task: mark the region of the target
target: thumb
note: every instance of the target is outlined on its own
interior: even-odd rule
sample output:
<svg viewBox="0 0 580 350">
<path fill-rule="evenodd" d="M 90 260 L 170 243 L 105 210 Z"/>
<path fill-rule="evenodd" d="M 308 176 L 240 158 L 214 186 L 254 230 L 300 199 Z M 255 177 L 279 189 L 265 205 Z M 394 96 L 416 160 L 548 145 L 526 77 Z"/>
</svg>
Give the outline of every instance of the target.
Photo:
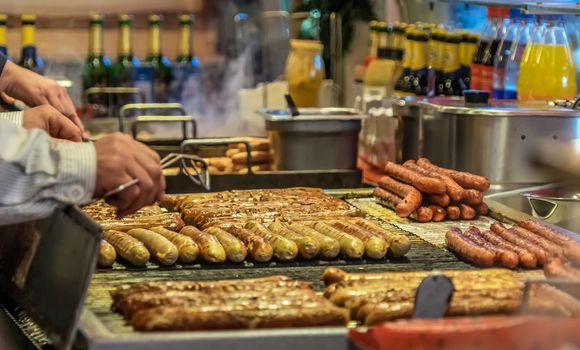
<svg viewBox="0 0 580 350">
<path fill-rule="evenodd" d="M 59 115 L 53 118 L 50 118 L 49 127 L 49 133 L 54 137 L 76 142 L 82 142 L 82 132 L 77 125 L 75 125 L 71 120 L 61 115 Z"/>
</svg>

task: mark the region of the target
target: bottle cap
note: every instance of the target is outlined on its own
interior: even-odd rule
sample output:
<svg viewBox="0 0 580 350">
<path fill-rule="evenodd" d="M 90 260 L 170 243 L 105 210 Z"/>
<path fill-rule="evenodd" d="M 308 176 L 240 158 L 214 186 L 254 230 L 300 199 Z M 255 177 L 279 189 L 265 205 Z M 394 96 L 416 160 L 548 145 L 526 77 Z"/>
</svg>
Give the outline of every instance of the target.
<svg viewBox="0 0 580 350">
<path fill-rule="evenodd" d="M 162 20 L 162 16 L 158 15 L 150 15 L 148 19 L 149 23 L 149 25 L 160 25 Z"/>
<path fill-rule="evenodd" d="M 34 25 L 36 21 L 36 15 L 32 14 L 23 14 L 21 17 L 21 24 L 25 25 L 29 24 L 30 25 Z"/>
<path fill-rule="evenodd" d="M 193 16 L 188 14 L 183 14 L 179 16 L 179 24 L 182 25 L 187 25 L 187 24 L 191 25 L 193 21 Z"/>
<path fill-rule="evenodd" d="M 131 25 L 132 23 L 132 19 L 129 15 L 125 14 L 119 16 L 119 25 Z"/>
<path fill-rule="evenodd" d="M 0 14 L 0 25 L 6 25 L 7 23 L 7 15 L 5 14 Z"/>
</svg>

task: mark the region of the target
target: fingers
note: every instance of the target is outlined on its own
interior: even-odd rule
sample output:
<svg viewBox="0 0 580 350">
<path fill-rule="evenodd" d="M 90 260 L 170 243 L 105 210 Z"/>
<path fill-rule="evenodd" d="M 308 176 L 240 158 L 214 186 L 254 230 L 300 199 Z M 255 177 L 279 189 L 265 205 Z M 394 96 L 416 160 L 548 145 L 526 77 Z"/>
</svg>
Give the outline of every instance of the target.
<svg viewBox="0 0 580 350">
<path fill-rule="evenodd" d="M 159 178 L 161 171 L 159 163 L 151 160 L 145 156 L 138 153 L 135 158 L 136 166 L 128 171 L 135 177 L 139 179 L 139 185 L 141 188 L 141 197 L 139 200 L 139 208 L 143 206 L 150 205 L 154 203 L 158 195 Z"/>
<path fill-rule="evenodd" d="M 79 129 L 73 122 L 68 119 L 61 117 L 57 123 L 51 123 L 49 126 L 49 134 L 54 137 L 62 139 L 69 140 L 75 142 L 82 142 L 83 138 L 82 137 L 82 133 Z"/>
</svg>

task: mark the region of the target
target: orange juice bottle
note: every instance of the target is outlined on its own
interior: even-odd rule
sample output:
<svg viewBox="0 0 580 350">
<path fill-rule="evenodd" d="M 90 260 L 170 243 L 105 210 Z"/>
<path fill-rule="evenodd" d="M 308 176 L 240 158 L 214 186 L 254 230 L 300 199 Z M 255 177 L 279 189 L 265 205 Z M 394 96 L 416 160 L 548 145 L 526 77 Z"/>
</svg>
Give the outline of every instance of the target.
<svg viewBox="0 0 580 350">
<path fill-rule="evenodd" d="M 517 84 L 518 100 L 531 100 L 533 91 L 531 86 L 532 80 L 537 73 L 536 69 L 542 42 L 544 38 L 545 26 L 542 24 L 536 27 L 532 36 L 531 42 L 525 47 L 520 66 L 520 73 Z"/>
</svg>

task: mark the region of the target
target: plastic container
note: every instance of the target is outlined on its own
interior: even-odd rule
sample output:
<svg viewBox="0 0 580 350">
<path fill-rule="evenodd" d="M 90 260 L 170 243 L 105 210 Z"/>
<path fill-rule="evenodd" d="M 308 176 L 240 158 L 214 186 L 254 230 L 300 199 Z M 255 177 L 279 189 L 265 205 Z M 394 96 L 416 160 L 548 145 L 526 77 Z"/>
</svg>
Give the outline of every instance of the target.
<svg viewBox="0 0 580 350">
<path fill-rule="evenodd" d="M 517 85 L 520 74 L 520 66 L 526 46 L 530 44 L 532 34 L 535 29 L 535 26 L 533 22 L 534 16 L 532 15 L 521 15 L 520 17 L 519 30 L 516 39 L 512 43 L 508 60 L 506 64 L 504 78 L 504 99 L 517 99 Z"/>
<path fill-rule="evenodd" d="M 493 62 L 494 66 L 493 75 L 493 98 L 498 99 L 506 99 L 505 86 L 505 74 L 508 62 L 511 55 L 511 50 L 513 42 L 516 41 L 521 29 L 519 20 L 521 15 L 520 10 L 510 10 L 510 17 L 508 26 L 503 26 L 498 32 L 501 38 Z"/>
<path fill-rule="evenodd" d="M 488 9 L 488 22 L 479 40 L 476 51 L 473 58 L 473 63 L 471 67 L 471 89 L 481 90 L 483 87 L 483 70 L 485 69 L 484 62 L 486 53 L 493 42 L 494 38 L 497 36 L 497 32 L 501 23 L 501 13 L 500 8 L 490 6 Z"/>
</svg>

